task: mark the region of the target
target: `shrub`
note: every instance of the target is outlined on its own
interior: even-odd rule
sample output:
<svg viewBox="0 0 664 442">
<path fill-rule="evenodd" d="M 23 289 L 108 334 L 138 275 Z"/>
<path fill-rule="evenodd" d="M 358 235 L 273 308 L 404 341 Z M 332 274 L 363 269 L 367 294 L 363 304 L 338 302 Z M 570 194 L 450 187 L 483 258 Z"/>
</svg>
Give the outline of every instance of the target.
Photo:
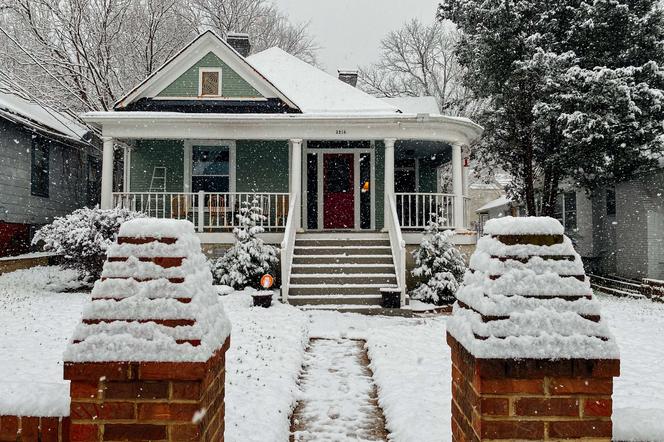
<svg viewBox="0 0 664 442">
<path fill-rule="evenodd" d="M 44 226 L 37 231 L 31 244 L 43 243 L 43 249 L 62 255 L 63 266 L 78 270 L 83 280 L 93 280 L 99 278 L 106 257 L 105 253 L 109 246 L 115 241 L 120 225 L 124 222 L 136 218 L 146 216 L 142 213 L 119 208 L 111 209 L 101 209 L 97 207 L 79 209 L 66 216 L 57 218 L 50 224 Z"/>
<path fill-rule="evenodd" d="M 216 284 L 227 285 L 237 289 L 247 287 L 260 288 L 260 277 L 267 273 L 276 276 L 279 248 L 266 244 L 257 235 L 265 230 L 258 223 L 266 219 L 258 198 L 254 197 L 251 202 L 244 201 L 237 217 L 239 225 L 234 229 L 235 243 L 223 256 L 211 262 L 211 268 Z"/>
<path fill-rule="evenodd" d="M 411 274 L 420 280 L 419 285 L 412 291 L 411 298 L 438 305 L 452 304 L 455 300 L 455 294 L 463 280 L 466 267 L 463 255 L 450 240 L 453 231 L 439 229 L 445 219 L 439 216 L 434 215 L 427 225 L 425 234 L 418 249 L 414 250 L 415 267 Z"/>
</svg>

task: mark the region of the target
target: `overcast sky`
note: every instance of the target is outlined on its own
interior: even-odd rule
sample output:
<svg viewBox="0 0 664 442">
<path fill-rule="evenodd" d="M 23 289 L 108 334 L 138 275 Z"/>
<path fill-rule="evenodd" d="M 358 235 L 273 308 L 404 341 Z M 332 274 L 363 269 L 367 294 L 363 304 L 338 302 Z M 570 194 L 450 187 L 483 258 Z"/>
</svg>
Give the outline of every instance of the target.
<svg viewBox="0 0 664 442">
<path fill-rule="evenodd" d="M 315 38 L 321 48 L 319 52 L 319 63 L 330 73 L 336 75 L 336 68 L 355 68 L 359 65 L 367 65 L 377 60 L 380 40 L 390 31 L 399 28 L 404 22 L 416 17 L 425 22 L 433 22 L 438 1 L 434 0 L 273 0 L 294 22 L 310 22 L 309 31 Z"/>
</svg>

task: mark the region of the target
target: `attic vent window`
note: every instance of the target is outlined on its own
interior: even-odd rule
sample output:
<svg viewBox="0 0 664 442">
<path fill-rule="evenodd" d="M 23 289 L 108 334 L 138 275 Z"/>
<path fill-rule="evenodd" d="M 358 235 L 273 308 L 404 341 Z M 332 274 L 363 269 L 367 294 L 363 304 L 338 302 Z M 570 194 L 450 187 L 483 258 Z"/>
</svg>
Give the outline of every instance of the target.
<svg viewBox="0 0 664 442">
<path fill-rule="evenodd" d="M 221 73 L 221 69 L 202 68 L 199 72 L 199 96 L 221 96 L 221 80 L 222 82 Z"/>
</svg>

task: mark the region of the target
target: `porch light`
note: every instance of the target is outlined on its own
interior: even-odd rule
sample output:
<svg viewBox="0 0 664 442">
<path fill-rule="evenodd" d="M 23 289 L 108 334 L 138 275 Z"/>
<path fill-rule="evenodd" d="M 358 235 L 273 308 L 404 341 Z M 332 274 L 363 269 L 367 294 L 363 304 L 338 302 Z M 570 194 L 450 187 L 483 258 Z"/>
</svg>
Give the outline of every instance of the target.
<svg viewBox="0 0 664 442">
<path fill-rule="evenodd" d="M 363 193 L 368 192 L 369 192 L 370 186 L 370 182 L 367 180 L 366 182 L 365 180 L 362 186 L 361 190 Z"/>
</svg>

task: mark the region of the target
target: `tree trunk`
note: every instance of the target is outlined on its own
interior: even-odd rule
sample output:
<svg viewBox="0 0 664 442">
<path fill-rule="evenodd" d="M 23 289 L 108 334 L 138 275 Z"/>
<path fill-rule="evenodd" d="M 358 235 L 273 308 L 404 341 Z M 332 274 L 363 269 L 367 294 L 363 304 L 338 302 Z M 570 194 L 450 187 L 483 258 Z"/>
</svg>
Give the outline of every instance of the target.
<svg viewBox="0 0 664 442">
<path fill-rule="evenodd" d="M 534 185 L 533 156 L 533 147 L 531 141 L 529 140 L 524 143 L 524 176 L 525 198 L 527 212 L 528 216 L 535 216 L 536 214 L 535 196 Z"/>
</svg>

